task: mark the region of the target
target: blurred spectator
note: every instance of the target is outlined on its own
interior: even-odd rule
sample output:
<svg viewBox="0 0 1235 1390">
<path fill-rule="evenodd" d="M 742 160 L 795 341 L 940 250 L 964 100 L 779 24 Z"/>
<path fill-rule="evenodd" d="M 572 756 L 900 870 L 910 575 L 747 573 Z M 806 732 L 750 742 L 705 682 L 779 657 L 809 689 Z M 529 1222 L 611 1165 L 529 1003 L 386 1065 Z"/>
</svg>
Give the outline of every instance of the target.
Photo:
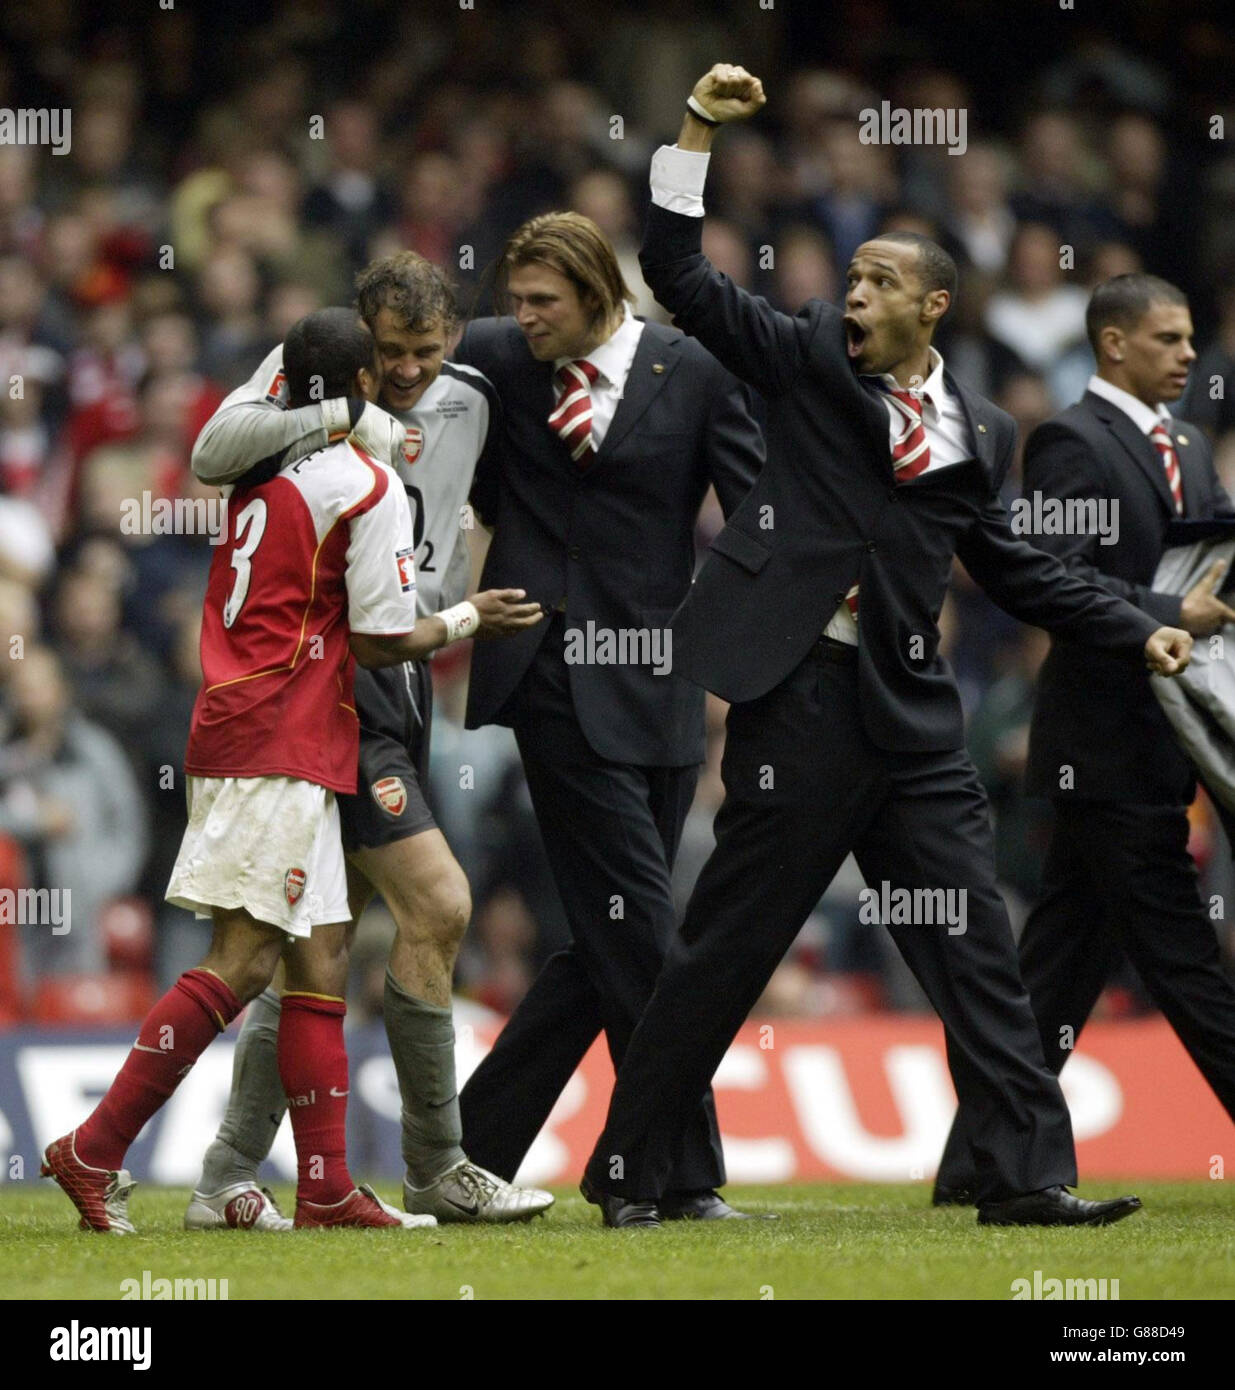
<svg viewBox="0 0 1235 1390">
<path fill-rule="evenodd" d="M 872 144 L 863 144 L 853 122 L 832 121 L 826 128 L 823 140 L 827 163 L 828 187 L 810 203 L 810 210 L 834 248 L 837 264 L 847 267 L 858 245 L 874 236 L 882 219 L 884 207 L 890 202 L 893 187 L 887 148 Z"/>
<path fill-rule="evenodd" d="M 1021 134 L 1019 186 L 1010 199 L 1012 208 L 1020 223 L 1043 224 L 1053 232 L 1056 243 L 1070 245 L 1080 260 L 1097 235 L 1116 231 L 1115 218 L 1101 210 L 1095 194 L 1101 175 L 1101 165 L 1086 144 L 1078 119 L 1067 110 L 1049 109 L 1032 113 Z"/>
<path fill-rule="evenodd" d="M 702 233 L 702 250 L 716 268 L 743 288 L 752 289 L 753 259 L 750 248 L 739 229 L 719 218 L 707 218 Z"/>
<path fill-rule="evenodd" d="M 1016 456 L 1007 481 L 1009 495 L 1005 500 L 1010 501 L 1021 492 L 1022 465 L 1025 443 L 1034 429 L 1053 415 L 1055 411 L 1045 380 L 1039 375 L 1028 371 L 1019 371 L 1006 379 L 1001 389 L 993 395 L 996 403 L 1013 417 L 1017 426 Z"/>
<path fill-rule="evenodd" d="M 75 706 L 58 659 L 48 648 L 27 647 L 23 659 L 14 663 L 4 691 L 11 723 L 10 735 L 0 748 L 0 831 L 21 843 L 30 866 L 32 885 L 71 893 L 71 931 L 59 936 L 38 925 L 23 927 L 22 950 L 27 969 L 36 975 L 100 970 L 104 962 L 103 939 L 97 928 L 99 915 L 109 901 L 134 890 L 145 855 L 148 830 L 141 795 L 125 754 L 112 736 L 83 716 Z"/>
<path fill-rule="evenodd" d="M 202 267 L 198 285 L 198 297 L 206 323 L 202 339 L 201 365 L 206 374 L 229 389 L 240 384 L 254 372 L 271 346 L 262 324 L 259 309 L 260 281 L 252 254 L 237 247 L 224 244 L 210 254 Z"/>
<path fill-rule="evenodd" d="M 981 271 L 997 274 L 1003 270 L 1008 260 L 1009 249 L 1017 222 L 1007 200 L 1007 182 L 1002 159 L 993 145 L 970 144 L 964 156 L 951 159 L 948 167 L 951 202 L 946 225 L 971 265 Z"/>
<path fill-rule="evenodd" d="M 988 310 L 997 282 L 990 274 L 969 268 L 960 268 L 956 299 L 936 334 L 937 346 L 949 369 L 958 380 L 990 399 L 996 398 L 1010 377 L 1025 370 L 1025 365 L 1017 352 L 990 332 L 987 325 Z"/>
<path fill-rule="evenodd" d="M 1199 356 L 1191 371 L 1187 390 L 1174 412 L 1180 417 L 1198 425 L 1213 439 L 1235 429 L 1235 273 L 1223 276 L 1218 290 L 1219 324 L 1211 341 L 1199 349 Z"/>
<path fill-rule="evenodd" d="M 565 206 L 593 219 L 612 243 L 625 283 L 636 298 L 631 311 L 642 317 L 658 321 L 667 321 L 668 315 L 658 304 L 644 280 L 638 260 L 638 248 L 641 237 L 627 182 L 616 171 L 597 169 L 583 175 L 571 185 Z"/>
<path fill-rule="evenodd" d="M 1067 283 L 1060 263 L 1061 249 L 1058 237 L 1051 227 L 1037 221 L 1019 226 L 1009 251 L 1009 288 L 993 295 L 986 310 L 986 327 L 993 336 L 1015 352 L 1022 361 L 1035 370 L 1046 370 L 1061 353 L 1084 339 L 1084 318 L 1089 295 L 1078 285 Z"/>
<path fill-rule="evenodd" d="M 775 270 L 769 296 L 777 306 L 787 312 L 796 314 L 809 300 L 818 298 L 835 303 L 839 293 L 839 280 L 830 247 L 822 234 L 810 227 L 791 224 L 777 240 Z"/>
<path fill-rule="evenodd" d="M 461 171 L 455 159 L 442 151 L 428 151 L 413 158 L 405 176 L 401 196 L 400 240 L 403 246 L 446 268 L 457 264 L 460 235 L 464 219 L 461 212 L 460 179 Z"/>
<path fill-rule="evenodd" d="M 367 261 L 369 241 L 380 228 L 397 217 L 397 201 L 379 172 L 379 132 L 373 111 L 363 102 L 350 100 L 334 103 L 325 114 L 322 124 L 329 160 L 326 172 L 309 192 L 303 206 L 303 217 L 310 226 L 326 229 L 340 240 L 353 274 Z"/>
<path fill-rule="evenodd" d="M 128 749 L 141 747 L 162 697 L 162 679 L 158 664 L 121 625 L 122 600 L 118 589 L 101 583 L 89 573 L 73 568 L 62 573 L 55 591 L 54 624 L 62 677 L 67 681 L 82 712 L 110 732 Z"/>
</svg>

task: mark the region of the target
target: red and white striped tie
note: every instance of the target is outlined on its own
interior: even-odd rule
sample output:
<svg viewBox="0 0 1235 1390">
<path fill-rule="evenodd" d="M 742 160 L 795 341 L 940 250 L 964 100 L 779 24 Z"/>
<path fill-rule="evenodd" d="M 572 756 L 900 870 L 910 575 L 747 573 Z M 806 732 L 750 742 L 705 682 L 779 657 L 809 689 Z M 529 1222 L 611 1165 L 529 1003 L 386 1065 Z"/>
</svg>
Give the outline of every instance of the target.
<svg viewBox="0 0 1235 1390">
<path fill-rule="evenodd" d="M 555 374 L 554 380 L 558 393 L 554 409 L 548 418 L 548 424 L 564 441 L 574 463 L 580 467 L 588 466 L 593 456 L 591 435 L 593 414 L 590 387 L 597 379 L 600 370 L 589 361 L 581 359 L 563 364 Z"/>
<path fill-rule="evenodd" d="M 930 464 L 930 452 L 922 414 L 924 397 L 919 398 L 906 389 L 884 388 L 894 411 L 903 419 L 903 428 L 892 444 L 892 459 L 895 483 L 902 484 L 921 474 Z M 854 585 L 848 592 L 845 601 L 856 620 L 858 612 L 858 586 Z"/>
<path fill-rule="evenodd" d="M 1176 513 L 1182 515 L 1184 509 L 1180 466 L 1165 423 L 1159 419 L 1150 432 L 1150 437 L 1157 449 L 1164 467 L 1168 484 L 1174 503 Z"/>
</svg>

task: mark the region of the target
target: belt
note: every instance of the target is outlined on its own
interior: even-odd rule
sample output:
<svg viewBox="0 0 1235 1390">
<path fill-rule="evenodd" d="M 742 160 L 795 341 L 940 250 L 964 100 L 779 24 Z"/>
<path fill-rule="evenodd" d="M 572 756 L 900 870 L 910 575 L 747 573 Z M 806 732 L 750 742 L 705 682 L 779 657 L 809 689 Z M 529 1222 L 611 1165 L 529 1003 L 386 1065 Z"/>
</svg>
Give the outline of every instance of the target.
<svg viewBox="0 0 1235 1390">
<path fill-rule="evenodd" d="M 852 664 L 857 662 L 858 656 L 858 648 L 856 644 L 847 643 L 825 636 L 820 636 L 815 645 L 814 650 L 821 660 L 843 664 Z"/>
</svg>

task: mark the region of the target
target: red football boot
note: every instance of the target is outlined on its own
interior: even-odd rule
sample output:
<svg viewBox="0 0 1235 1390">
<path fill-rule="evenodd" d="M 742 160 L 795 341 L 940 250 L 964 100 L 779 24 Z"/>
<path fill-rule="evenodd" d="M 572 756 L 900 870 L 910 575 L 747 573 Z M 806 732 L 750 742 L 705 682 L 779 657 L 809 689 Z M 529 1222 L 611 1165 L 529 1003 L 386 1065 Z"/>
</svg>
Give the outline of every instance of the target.
<svg viewBox="0 0 1235 1390">
<path fill-rule="evenodd" d="M 435 1217 L 404 1213 L 383 1202 L 369 1186 L 361 1185 L 339 1202 L 331 1204 L 320 1204 L 298 1199 L 293 1223 L 297 1229 L 316 1227 L 392 1227 L 411 1228 L 437 1225 Z"/>
<path fill-rule="evenodd" d="M 92 1167 L 82 1162 L 77 1156 L 74 1143 L 76 1130 L 48 1144 L 40 1171 L 42 1176 L 54 1179 L 71 1199 L 81 1214 L 81 1229 L 119 1234 L 136 1233 L 127 1212 L 128 1197 L 136 1184 L 127 1170 L 109 1170 Z"/>
</svg>

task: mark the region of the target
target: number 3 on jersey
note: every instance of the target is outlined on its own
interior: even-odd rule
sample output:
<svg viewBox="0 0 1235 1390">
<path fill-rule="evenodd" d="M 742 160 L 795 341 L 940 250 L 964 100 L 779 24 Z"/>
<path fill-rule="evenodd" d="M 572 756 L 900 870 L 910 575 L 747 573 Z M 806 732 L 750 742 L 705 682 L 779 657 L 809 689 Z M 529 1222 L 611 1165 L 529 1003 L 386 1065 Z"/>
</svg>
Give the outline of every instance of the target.
<svg viewBox="0 0 1235 1390">
<path fill-rule="evenodd" d="M 230 629 L 239 615 L 248 594 L 251 576 L 251 558 L 262 540 L 267 522 L 267 504 L 262 498 L 254 498 L 239 513 L 236 520 L 236 544 L 231 557 L 231 566 L 237 572 L 231 592 L 223 607 L 224 628 Z"/>
</svg>

